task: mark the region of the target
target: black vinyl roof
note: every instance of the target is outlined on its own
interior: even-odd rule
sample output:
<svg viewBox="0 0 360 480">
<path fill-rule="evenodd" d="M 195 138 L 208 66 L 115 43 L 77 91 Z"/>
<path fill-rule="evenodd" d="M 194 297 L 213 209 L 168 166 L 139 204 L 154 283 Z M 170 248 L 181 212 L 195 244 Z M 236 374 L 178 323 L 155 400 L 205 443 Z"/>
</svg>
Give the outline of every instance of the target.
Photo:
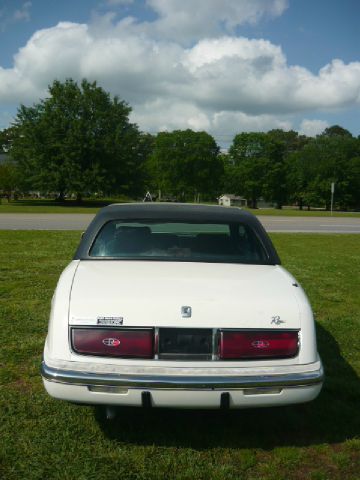
<svg viewBox="0 0 360 480">
<path fill-rule="evenodd" d="M 144 202 L 140 203 L 113 204 L 101 209 L 96 216 L 100 219 L 103 218 L 107 220 L 122 218 L 145 218 L 164 219 L 162 218 L 186 219 L 193 218 L 200 221 L 204 220 L 223 221 L 231 221 L 253 217 L 253 215 L 246 211 L 235 207 L 226 207 L 214 205 L 191 204 L 181 203 L 165 203 Z"/>
<path fill-rule="evenodd" d="M 256 217 L 249 212 L 236 207 L 226 207 L 213 205 L 143 202 L 141 203 L 113 204 L 101 209 L 94 218 L 88 227 L 75 254 L 74 259 L 90 259 L 88 253 L 98 233 L 103 226 L 110 221 L 115 220 L 141 220 L 185 222 L 214 223 L 242 223 L 249 226 L 257 233 L 268 253 L 271 264 L 279 264 L 281 263 L 276 251 L 271 242 L 262 225 Z"/>
</svg>

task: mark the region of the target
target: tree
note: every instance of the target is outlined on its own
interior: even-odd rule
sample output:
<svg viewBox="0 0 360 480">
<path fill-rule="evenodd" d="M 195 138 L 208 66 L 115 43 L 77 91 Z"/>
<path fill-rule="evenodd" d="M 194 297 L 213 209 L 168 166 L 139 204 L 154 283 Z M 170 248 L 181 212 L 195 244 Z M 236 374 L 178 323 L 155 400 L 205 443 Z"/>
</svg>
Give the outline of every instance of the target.
<svg viewBox="0 0 360 480">
<path fill-rule="evenodd" d="M 205 132 L 195 132 L 189 129 L 184 131 L 180 130 L 169 132 L 160 132 L 155 139 L 153 152 L 149 160 L 149 170 L 151 174 L 153 187 L 161 191 L 174 194 L 184 199 L 190 196 L 198 197 L 199 195 L 214 196 L 220 191 L 223 172 L 223 164 L 219 157 L 219 149 L 213 137 Z"/>
<path fill-rule="evenodd" d="M 226 171 L 227 185 L 232 185 L 231 192 L 243 195 L 247 197 L 251 206 L 256 209 L 258 198 L 262 196 L 268 200 L 276 203 L 278 208 L 281 208 L 287 197 L 287 192 L 285 179 L 284 158 L 285 144 L 282 138 L 279 139 L 279 131 L 272 131 L 272 133 L 242 133 L 235 136 L 233 143 L 230 149 L 230 159 Z"/>
<path fill-rule="evenodd" d="M 130 148 L 126 150 L 127 154 L 127 158 L 124 158 L 128 169 L 127 184 L 122 186 L 123 191 L 127 193 L 130 196 L 143 196 L 144 191 L 148 189 L 147 186 L 150 181 L 150 174 L 147 167 L 148 158 L 150 157 L 154 147 L 155 137 L 147 133 L 140 133 L 132 131 L 133 139 L 129 138 Z"/>
<path fill-rule="evenodd" d="M 266 134 L 262 133 L 240 133 L 234 137 L 233 142 L 229 150 L 229 159 L 226 171 L 226 178 L 225 185 L 231 188 L 229 192 L 245 196 L 248 200 L 251 207 L 256 208 L 258 199 L 263 193 L 263 181 L 265 173 L 266 157 L 266 147 L 267 141 Z"/>
<path fill-rule="evenodd" d="M 285 159 L 289 154 L 301 150 L 310 140 L 310 138 L 303 135 L 299 135 L 299 133 L 293 130 L 285 131 L 281 129 L 274 129 L 267 132 L 270 138 L 277 141 L 282 143 L 284 147 L 283 147 Z"/>
<path fill-rule="evenodd" d="M 49 97 L 30 107 L 20 105 L 14 125 L 14 136 L 10 152 L 24 174 L 29 188 L 37 188 L 41 190 L 59 192 L 59 199 L 64 199 L 65 193 L 75 192 L 79 200 L 87 192 L 129 192 L 134 187 L 133 172 L 139 170 L 143 164 L 148 152 L 141 148 L 141 135 L 136 125 L 129 123 L 130 106 L 116 97 L 112 97 L 94 82 L 82 81 L 80 86 L 69 78 L 63 83 L 56 80 L 49 88 Z"/>
<path fill-rule="evenodd" d="M 345 173 L 348 185 L 347 193 L 349 197 L 348 202 L 348 206 L 356 209 L 360 209 L 360 156 L 352 157 L 348 164 L 347 169 Z"/>
<path fill-rule="evenodd" d="M 13 140 L 14 134 L 14 127 L 10 127 L 1 131 L 0 132 L 0 153 L 8 153 L 11 148 Z"/>
<path fill-rule="evenodd" d="M 290 186 L 288 173 L 289 169 L 289 157 L 295 152 L 301 151 L 310 140 L 307 136 L 299 135 L 295 130 L 286 131 L 279 129 L 272 129 L 267 134 L 271 143 L 273 152 L 276 153 L 269 156 L 269 163 L 267 168 L 268 172 L 264 181 L 264 197 L 271 201 L 276 203 L 278 209 L 291 199 L 293 190 Z"/>
<path fill-rule="evenodd" d="M 352 134 L 349 131 L 338 125 L 334 125 L 326 128 L 320 136 L 329 137 L 334 137 L 338 136 L 352 138 Z"/>
<path fill-rule="evenodd" d="M 14 198 L 15 192 L 19 186 L 19 176 L 18 167 L 12 162 L 8 161 L 0 165 L 0 191 L 3 196 L 7 197 L 9 201 Z"/>
<path fill-rule="evenodd" d="M 320 135 L 308 143 L 301 152 L 297 152 L 290 156 L 288 168 L 288 183 L 293 192 L 293 198 L 297 199 L 300 204 L 323 206 L 328 210 L 330 206 L 330 186 L 333 181 L 336 185 L 335 190 L 335 200 L 338 207 L 343 208 L 356 204 L 358 179 L 358 164 L 356 159 L 360 153 L 360 143 L 357 139 L 344 135 L 336 135 L 328 136 Z"/>
</svg>

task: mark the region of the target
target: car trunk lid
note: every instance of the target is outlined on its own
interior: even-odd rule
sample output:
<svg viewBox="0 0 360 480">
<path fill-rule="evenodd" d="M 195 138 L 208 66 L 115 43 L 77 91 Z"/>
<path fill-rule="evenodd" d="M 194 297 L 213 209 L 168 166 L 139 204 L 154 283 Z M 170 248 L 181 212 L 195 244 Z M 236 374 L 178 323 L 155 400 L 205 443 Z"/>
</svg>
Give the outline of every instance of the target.
<svg viewBox="0 0 360 480">
<path fill-rule="evenodd" d="M 137 327 L 224 328 L 261 329 L 271 328 L 300 329 L 300 315 L 290 276 L 279 266 L 188 262 L 91 260 L 80 262 L 73 282 L 69 314 L 69 322 L 73 325 L 98 325 L 99 320 L 113 322 L 129 327 Z"/>
</svg>

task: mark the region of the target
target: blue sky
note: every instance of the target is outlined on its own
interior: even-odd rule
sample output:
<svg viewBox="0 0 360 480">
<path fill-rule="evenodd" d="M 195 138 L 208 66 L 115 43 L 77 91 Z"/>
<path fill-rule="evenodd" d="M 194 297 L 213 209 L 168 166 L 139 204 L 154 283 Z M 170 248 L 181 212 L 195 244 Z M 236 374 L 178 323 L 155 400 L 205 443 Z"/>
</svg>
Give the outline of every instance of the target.
<svg viewBox="0 0 360 480">
<path fill-rule="evenodd" d="M 238 131 L 265 130 L 272 128 L 292 128 L 312 136 L 321 132 L 327 125 L 340 124 L 356 135 L 360 135 L 360 30 L 358 26 L 360 15 L 360 1 L 356 0 L 109 0 L 34 0 L 30 1 L 0 0 L 0 128 L 5 128 L 14 116 L 19 103 L 31 104 L 46 95 L 46 86 L 56 78 L 72 77 L 79 80 L 83 77 L 98 81 L 100 85 L 129 102 L 133 108 L 132 118 L 145 130 L 155 132 L 163 129 L 188 128 L 209 130 L 225 146 Z"/>
</svg>

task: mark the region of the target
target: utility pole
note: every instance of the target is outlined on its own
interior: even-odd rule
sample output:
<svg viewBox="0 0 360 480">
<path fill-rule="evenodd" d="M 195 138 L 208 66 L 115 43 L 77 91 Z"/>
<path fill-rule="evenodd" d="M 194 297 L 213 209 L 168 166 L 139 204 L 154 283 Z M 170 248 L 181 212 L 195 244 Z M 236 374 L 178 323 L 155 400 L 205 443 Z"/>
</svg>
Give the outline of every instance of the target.
<svg viewBox="0 0 360 480">
<path fill-rule="evenodd" d="M 335 184 L 333 181 L 331 184 L 331 217 L 333 213 L 333 201 L 335 188 Z"/>
</svg>

